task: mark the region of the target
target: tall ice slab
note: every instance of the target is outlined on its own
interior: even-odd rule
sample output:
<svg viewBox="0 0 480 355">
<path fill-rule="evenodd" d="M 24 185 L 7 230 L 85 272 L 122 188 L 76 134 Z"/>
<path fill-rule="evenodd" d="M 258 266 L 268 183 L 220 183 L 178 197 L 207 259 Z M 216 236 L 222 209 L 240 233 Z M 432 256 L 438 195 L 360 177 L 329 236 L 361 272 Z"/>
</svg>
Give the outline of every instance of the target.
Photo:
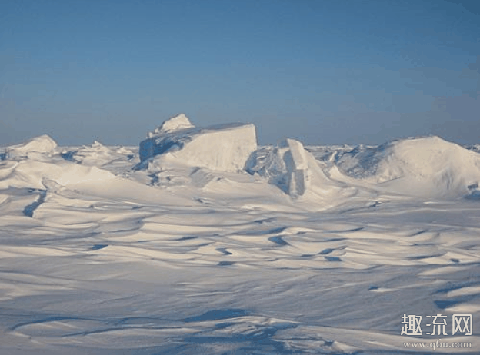
<svg viewBox="0 0 480 355">
<path fill-rule="evenodd" d="M 140 158 L 142 162 L 153 161 L 157 164 L 177 163 L 216 170 L 227 171 L 236 171 L 243 170 L 246 162 L 252 152 L 257 149 L 255 126 L 251 124 L 231 124 L 214 126 L 202 129 L 195 127 L 183 113 L 166 121 L 158 128 L 148 134 L 148 138 L 140 143 Z"/>
</svg>

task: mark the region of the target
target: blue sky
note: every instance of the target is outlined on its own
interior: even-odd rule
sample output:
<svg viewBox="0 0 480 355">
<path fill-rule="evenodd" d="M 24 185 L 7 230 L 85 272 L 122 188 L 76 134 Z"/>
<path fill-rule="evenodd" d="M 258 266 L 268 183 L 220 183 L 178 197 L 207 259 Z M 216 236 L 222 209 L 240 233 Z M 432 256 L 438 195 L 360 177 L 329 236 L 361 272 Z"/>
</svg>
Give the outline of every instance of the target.
<svg viewBox="0 0 480 355">
<path fill-rule="evenodd" d="M 4 0 L 0 14 L 0 145 L 12 144 L 46 132 L 61 144 L 88 144 L 96 140 L 109 144 L 135 145 L 151 130 L 176 113 L 186 113 L 197 126 L 238 121 L 255 123 L 260 144 L 274 143 L 285 137 L 297 138 L 307 144 L 380 143 L 395 138 L 433 134 L 458 143 L 480 143 L 480 1 L 407 0 L 401 1 L 241 0 L 76 1 L 58 0 Z"/>
</svg>

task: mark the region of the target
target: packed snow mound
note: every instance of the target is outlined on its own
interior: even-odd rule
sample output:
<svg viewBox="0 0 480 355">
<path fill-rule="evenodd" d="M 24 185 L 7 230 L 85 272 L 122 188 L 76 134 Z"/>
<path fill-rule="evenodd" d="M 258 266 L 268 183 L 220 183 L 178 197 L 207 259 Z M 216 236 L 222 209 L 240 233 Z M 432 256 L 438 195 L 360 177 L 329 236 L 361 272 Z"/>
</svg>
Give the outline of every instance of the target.
<svg viewBox="0 0 480 355">
<path fill-rule="evenodd" d="M 176 131 L 184 129 L 189 129 L 195 127 L 186 116 L 185 114 L 180 114 L 173 117 L 163 123 L 160 127 L 156 128 L 153 132 L 149 132 L 148 138 L 152 138 L 159 135 Z"/>
<path fill-rule="evenodd" d="M 30 140 L 24 143 L 19 144 L 10 146 L 6 148 L 5 153 L 5 159 L 26 158 L 33 158 L 40 157 L 43 155 L 53 154 L 58 144 L 51 138 L 47 135 L 41 135 Z"/>
<path fill-rule="evenodd" d="M 444 140 L 438 137 L 415 138 L 391 142 L 377 147 L 357 148 L 338 157 L 337 164 L 339 170 L 348 176 L 381 185 L 390 188 L 394 191 L 418 196 L 447 197 L 474 193 L 480 181 L 480 155 L 459 145 Z"/>
<path fill-rule="evenodd" d="M 172 164 L 183 164 L 191 166 L 223 171 L 236 171 L 243 170 L 246 162 L 251 153 L 257 149 L 255 126 L 251 124 L 236 124 L 220 125 L 202 129 L 191 127 L 187 129 L 186 121 L 179 116 L 178 123 L 177 118 L 171 119 L 165 123 L 158 129 L 150 133 L 148 138 L 140 143 L 140 152 L 141 167 L 147 166 L 151 169 L 158 170 Z M 164 125 L 173 120 L 181 125 Z"/>
<path fill-rule="evenodd" d="M 247 171 L 252 174 L 256 173 L 267 178 L 269 182 L 276 185 L 286 193 L 295 198 L 308 195 L 315 195 L 324 197 L 327 195 L 334 196 L 340 189 L 339 185 L 329 179 L 325 174 L 312 154 L 305 149 L 301 142 L 291 139 L 286 139 L 273 149 L 260 149 L 251 156 L 247 165 Z"/>
<path fill-rule="evenodd" d="M 22 161 L 5 161 L 0 164 L 0 189 L 6 189 L 11 187 L 20 188 L 24 188 L 45 189 L 45 181 L 52 181 L 61 186 L 67 186 L 93 182 L 103 184 L 114 178 L 115 175 L 105 170 L 94 167 L 90 167 L 65 161 L 61 163 L 49 163 L 41 161 L 31 160 L 24 160 Z"/>
</svg>

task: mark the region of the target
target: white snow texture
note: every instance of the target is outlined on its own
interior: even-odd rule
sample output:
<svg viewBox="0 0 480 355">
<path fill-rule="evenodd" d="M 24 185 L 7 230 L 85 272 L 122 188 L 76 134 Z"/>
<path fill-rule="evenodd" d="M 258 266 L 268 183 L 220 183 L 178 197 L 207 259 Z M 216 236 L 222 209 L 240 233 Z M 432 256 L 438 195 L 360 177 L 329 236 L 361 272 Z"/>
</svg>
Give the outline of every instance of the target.
<svg viewBox="0 0 480 355">
<path fill-rule="evenodd" d="M 10 355 L 45 354 L 51 355 L 184 354 L 382 354 L 478 354 L 480 336 L 477 330 L 480 313 L 480 163 L 479 144 L 466 148 L 434 136 L 398 140 L 378 146 L 305 146 L 297 140 L 285 139 L 276 146 L 257 146 L 255 128 L 253 124 L 231 124 L 197 129 L 184 114 L 165 121 L 136 147 L 106 146 L 98 142 L 80 147 L 60 147 L 46 134 L 0 151 L 0 353 Z M 438 338 L 427 335 L 429 318 L 442 313 L 449 325 L 441 342 L 468 344 L 464 347 L 431 349 L 406 347 L 405 343 L 432 343 Z M 403 315 L 423 316 L 422 336 L 402 336 Z M 452 334 L 452 315 L 473 315 L 473 334 Z"/>
</svg>

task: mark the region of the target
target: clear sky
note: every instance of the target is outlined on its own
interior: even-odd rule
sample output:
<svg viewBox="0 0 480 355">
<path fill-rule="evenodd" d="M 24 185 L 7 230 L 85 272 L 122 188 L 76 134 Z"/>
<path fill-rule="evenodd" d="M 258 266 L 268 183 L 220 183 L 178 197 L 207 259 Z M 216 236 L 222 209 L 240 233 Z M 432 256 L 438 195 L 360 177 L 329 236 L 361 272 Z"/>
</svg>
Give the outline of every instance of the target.
<svg viewBox="0 0 480 355">
<path fill-rule="evenodd" d="M 106 144 L 135 145 L 164 120 L 178 113 L 186 113 L 197 126 L 241 121 L 255 123 L 260 144 L 273 143 L 284 137 L 296 138 L 307 144 L 380 143 L 395 138 L 433 134 L 458 143 L 480 143 L 480 0 L 444 0 L 191 0 L 83 0 L 2 0 L 0 14 L 0 145 L 15 143 L 40 134 L 48 134 L 60 144 L 89 144 L 96 140 Z"/>
</svg>

